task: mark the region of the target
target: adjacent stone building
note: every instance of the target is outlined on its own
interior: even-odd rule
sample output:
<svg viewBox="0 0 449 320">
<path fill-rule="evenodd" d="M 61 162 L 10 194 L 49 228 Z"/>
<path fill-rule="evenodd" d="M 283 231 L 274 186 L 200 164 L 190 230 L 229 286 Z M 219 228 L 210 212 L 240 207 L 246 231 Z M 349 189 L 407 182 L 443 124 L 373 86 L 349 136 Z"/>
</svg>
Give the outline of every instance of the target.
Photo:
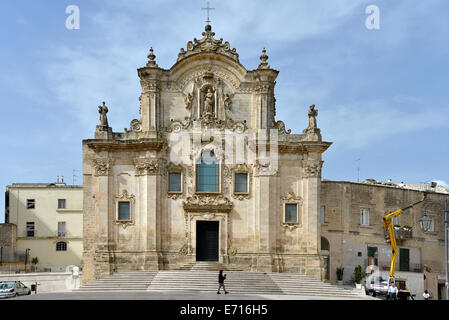
<svg viewBox="0 0 449 320">
<path fill-rule="evenodd" d="M 302 134 L 294 134 L 285 128 L 283 122 L 274 120 L 276 111 L 274 89 L 278 72 L 267 64 L 268 57 L 264 48 L 257 70 L 247 70 L 239 61 L 239 55 L 228 43 L 214 38 L 214 33 L 208 24 L 200 40 L 195 39 L 179 52 L 177 61 L 169 70 L 158 67 L 152 47 L 146 65 L 138 70 L 142 91 L 140 97 L 140 119 L 133 119 L 125 132 L 113 132 L 107 121 L 108 108 L 105 103 L 99 107 L 100 123 L 96 129 L 94 139 L 83 140 L 84 228 L 84 282 L 97 279 L 116 270 L 133 270 L 176 269 L 200 261 L 208 261 L 249 271 L 305 273 L 321 280 L 322 276 L 320 249 L 320 202 L 322 154 L 332 143 L 323 142 L 316 122 L 317 112 L 314 105 L 304 109 L 304 117 L 309 116 L 309 124 Z"/>
<path fill-rule="evenodd" d="M 398 249 L 396 265 L 396 274 L 398 278 L 411 279 L 417 276 L 409 273 L 421 273 L 422 287 L 424 283 L 424 272 L 426 276 L 425 289 L 430 288 L 434 298 L 442 297 L 444 293 L 445 274 L 444 253 L 444 235 L 443 212 L 444 202 L 449 200 L 449 193 L 447 189 L 439 186 L 433 189 L 422 186 L 411 186 L 403 184 L 387 183 L 382 184 L 374 182 L 370 179 L 363 183 L 332 181 L 324 180 L 321 184 L 321 248 L 323 256 L 324 278 L 336 283 L 336 268 L 342 266 L 344 270 L 343 281 L 352 285 L 354 268 L 360 264 L 365 271 L 371 265 L 375 265 L 380 272 L 388 279 L 391 260 L 391 245 L 385 238 L 383 219 L 385 215 L 419 201 L 423 195 L 423 191 L 430 191 L 425 202 L 405 211 L 394 220 L 396 238 Z M 430 230 L 425 232 L 420 228 L 419 220 L 423 215 L 424 209 L 433 222 Z M 417 292 L 419 299 L 422 292 Z"/>
<path fill-rule="evenodd" d="M 6 187 L 5 202 L 5 224 L 0 224 L 0 244 L 3 248 L 2 263 L 25 263 L 25 255 L 29 266 L 33 257 L 37 257 L 39 262 L 36 270 L 57 271 L 64 271 L 68 265 L 82 265 L 83 237 L 83 190 L 82 186 L 71 186 L 59 181 L 55 183 L 15 183 Z"/>
</svg>

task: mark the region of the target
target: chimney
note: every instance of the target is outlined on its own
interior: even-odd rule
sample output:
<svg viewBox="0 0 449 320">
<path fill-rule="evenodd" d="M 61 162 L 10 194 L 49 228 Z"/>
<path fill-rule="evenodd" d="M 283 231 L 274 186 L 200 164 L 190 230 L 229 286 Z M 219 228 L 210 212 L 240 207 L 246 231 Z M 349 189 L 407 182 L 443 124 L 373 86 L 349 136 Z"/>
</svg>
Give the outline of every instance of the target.
<svg viewBox="0 0 449 320">
<path fill-rule="evenodd" d="M 62 183 L 64 183 L 63 177 L 64 178 L 62 175 L 61 182 Z"/>
<path fill-rule="evenodd" d="M 57 176 L 57 183 L 59 183 L 59 176 Z"/>
</svg>

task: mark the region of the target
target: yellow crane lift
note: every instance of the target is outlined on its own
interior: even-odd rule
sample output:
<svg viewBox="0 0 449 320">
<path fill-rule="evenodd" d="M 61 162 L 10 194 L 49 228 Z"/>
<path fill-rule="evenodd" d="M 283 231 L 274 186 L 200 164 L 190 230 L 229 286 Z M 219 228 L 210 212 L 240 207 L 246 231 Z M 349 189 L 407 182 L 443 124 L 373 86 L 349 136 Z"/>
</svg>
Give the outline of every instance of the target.
<svg viewBox="0 0 449 320">
<path fill-rule="evenodd" d="M 424 193 L 423 198 L 419 201 L 404 208 L 395 211 L 390 213 L 383 217 L 384 229 L 389 232 L 390 242 L 392 249 L 392 253 L 390 271 L 390 276 L 389 283 L 391 284 L 394 280 L 395 268 L 397 253 L 397 248 L 396 239 L 394 233 L 394 228 L 393 224 L 392 219 L 398 216 L 407 210 L 425 201 L 428 194 Z M 407 292 L 409 290 L 406 288 Z"/>
</svg>

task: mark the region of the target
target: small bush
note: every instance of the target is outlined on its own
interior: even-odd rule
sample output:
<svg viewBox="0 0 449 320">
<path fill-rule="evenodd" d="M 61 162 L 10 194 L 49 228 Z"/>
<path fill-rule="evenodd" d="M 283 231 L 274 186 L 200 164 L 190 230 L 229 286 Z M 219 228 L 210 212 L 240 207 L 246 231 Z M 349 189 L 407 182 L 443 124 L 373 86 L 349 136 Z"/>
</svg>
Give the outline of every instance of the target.
<svg viewBox="0 0 449 320">
<path fill-rule="evenodd" d="M 354 278 L 356 283 L 359 284 L 361 283 L 362 277 L 362 269 L 360 265 L 356 266 L 358 267 L 355 267 L 354 272 Z"/>
</svg>

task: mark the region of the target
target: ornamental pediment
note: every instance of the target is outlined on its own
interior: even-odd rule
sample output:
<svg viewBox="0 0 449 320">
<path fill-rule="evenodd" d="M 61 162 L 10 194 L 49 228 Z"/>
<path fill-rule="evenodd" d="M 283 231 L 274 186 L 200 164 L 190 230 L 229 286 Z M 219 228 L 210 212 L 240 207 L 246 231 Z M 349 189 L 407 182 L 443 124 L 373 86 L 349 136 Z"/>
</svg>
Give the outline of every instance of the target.
<svg viewBox="0 0 449 320">
<path fill-rule="evenodd" d="M 223 43 L 223 39 L 221 38 L 218 40 L 214 38 L 215 33 L 211 31 L 210 25 L 202 34 L 203 38 L 199 40 L 195 38 L 187 43 L 186 51 L 183 47 L 179 52 L 177 62 L 183 59 L 192 55 L 205 52 L 206 53 L 215 53 L 224 55 L 234 60 L 239 64 L 239 56 L 235 48 L 231 49 L 231 47 L 228 41 Z"/>
</svg>

